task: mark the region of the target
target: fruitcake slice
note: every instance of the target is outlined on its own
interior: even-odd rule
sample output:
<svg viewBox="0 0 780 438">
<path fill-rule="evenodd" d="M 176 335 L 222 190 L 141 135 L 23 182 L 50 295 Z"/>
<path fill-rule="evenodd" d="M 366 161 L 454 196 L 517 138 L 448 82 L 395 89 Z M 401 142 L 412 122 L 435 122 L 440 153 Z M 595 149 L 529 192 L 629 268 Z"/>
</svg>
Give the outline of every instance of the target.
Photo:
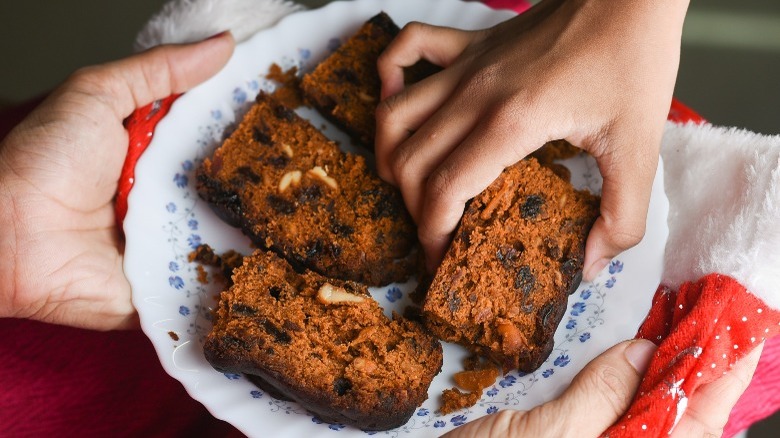
<svg viewBox="0 0 780 438">
<path fill-rule="evenodd" d="M 303 77 L 301 87 L 306 101 L 314 106 L 324 115 L 365 147 L 373 150 L 376 126 L 375 111 L 380 99 L 381 83 L 377 68 L 377 60 L 382 52 L 399 32 L 399 28 L 386 13 L 380 12 L 365 23 L 343 44 L 333 53 L 317 65 L 315 69 Z M 406 83 L 417 82 L 441 69 L 428 62 L 422 61 L 405 70 Z"/>
<path fill-rule="evenodd" d="M 407 280 L 417 268 L 416 231 L 398 190 L 378 178 L 367 166 L 363 157 L 343 152 L 307 121 L 265 93 L 259 93 L 255 103 L 236 130 L 211 157 L 204 160 L 197 172 L 197 189 L 200 196 L 210 203 L 225 220 L 241 229 L 260 247 L 274 250 L 299 268 L 306 267 L 329 277 L 358 281 L 371 285 L 380 285 Z"/>
<path fill-rule="evenodd" d="M 579 191 L 531 157 L 506 169 L 494 183 L 470 202 L 455 234 L 454 239 L 427 292 L 423 308 L 426 325 L 441 339 L 459 343 L 509 369 L 531 372 L 540 366 L 552 351 L 553 335 L 565 311 L 568 295 L 574 292 L 581 281 L 586 236 L 598 214 L 599 198 L 585 191 Z"/>
<path fill-rule="evenodd" d="M 365 430 L 386 430 L 403 425 L 427 397 L 429 384 L 442 367 L 442 345 L 418 323 L 399 318 L 389 319 L 364 286 L 355 283 L 328 279 L 309 270 L 299 274 L 285 261 L 272 252 L 256 251 L 233 273 L 233 285 L 221 294 L 213 328 L 204 345 L 205 356 L 212 366 L 221 372 L 244 373 L 254 382 L 274 396 L 295 401 L 325 421 L 352 425 Z"/>
</svg>

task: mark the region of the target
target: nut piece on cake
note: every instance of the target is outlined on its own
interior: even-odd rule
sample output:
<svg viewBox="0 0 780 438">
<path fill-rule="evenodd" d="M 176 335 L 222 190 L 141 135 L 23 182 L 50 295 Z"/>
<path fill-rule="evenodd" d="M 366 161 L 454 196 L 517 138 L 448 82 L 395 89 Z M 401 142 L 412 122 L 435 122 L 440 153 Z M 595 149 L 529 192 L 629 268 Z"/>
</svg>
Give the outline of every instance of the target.
<svg viewBox="0 0 780 438">
<path fill-rule="evenodd" d="M 211 157 L 205 159 L 197 172 L 197 188 L 199 195 L 211 204 L 223 219 L 242 230 L 257 246 L 274 250 L 296 266 L 309 268 L 329 277 L 357 281 L 370 285 L 380 285 L 407 280 L 417 268 L 416 231 L 398 190 L 378 178 L 367 166 L 363 157 L 343 152 L 307 121 L 265 93 L 260 93 L 255 103 L 236 130 Z"/>
<path fill-rule="evenodd" d="M 581 281 L 585 241 L 589 230 L 598 215 L 599 198 L 585 191 L 579 191 L 531 157 L 505 170 L 495 182 L 470 202 L 443 262 L 438 269 L 427 293 L 423 308 L 424 321 L 435 335 L 444 340 L 459 343 L 476 353 L 489 358 L 504 368 L 532 372 L 544 362 L 553 348 L 553 335 L 565 311 L 568 295 L 574 292 Z"/>
<path fill-rule="evenodd" d="M 405 424 L 419 405 L 428 397 L 428 387 L 442 365 L 442 345 L 418 323 L 398 318 L 392 320 L 386 317 L 377 302 L 372 299 L 365 286 L 329 279 L 310 271 L 299 274 L 285 261 L 272 252 L 258 251 L 244 259 L 243 265 L 234 271 L 232 287 L 220 295 L 215 324 L 204 345 L 205 356 L 212 366 L 222 372 L 245 373 L 256 384 L 275 397 L 295 401 L 325 421 L 352 425 L 365 430 L 387 430 Z M 340 300 L 339 303 L 323 302 L 322 295 L 327 295 L 329 300 Z"/>
</svg>

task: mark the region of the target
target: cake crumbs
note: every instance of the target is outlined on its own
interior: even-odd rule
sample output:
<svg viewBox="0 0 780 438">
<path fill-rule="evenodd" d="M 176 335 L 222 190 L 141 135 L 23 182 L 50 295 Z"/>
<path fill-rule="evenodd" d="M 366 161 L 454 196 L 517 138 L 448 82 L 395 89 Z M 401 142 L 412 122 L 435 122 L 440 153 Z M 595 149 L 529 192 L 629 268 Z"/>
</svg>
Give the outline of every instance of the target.
<svg viewBox="0 0 780 438">
<path fill-rule="evenodd" d="M 272 94 L 276 99 L 289 108 L 297 108 L 303 105 L 303 99 L 300 87 L 300 78 L 298 75 L 298 69 L 294 66 L 284 72 L 278 64 L 273 63 L 269 68 L 266 78 L 277 83 L 277 87 Z"/>
<path fill-rule="evenodd" d="M 196 267 L 197 277 L 197 281 L 202 284 L 208 284 L 208 274 L 204 268 L 203 265 L 197 265 Z"/>
<path fill-rule="evenodd" d="M 462 392 L 457 388 L 443 390 L 442 395 L 442 403 L 439 410 L 441 414 L 445 415 L 461 409 L 473 406 L 478 402 L 482 395 L 482 391 L 474 392 Z"/>
<path fill-rule="evenodd" d="M 219 268 L 219 272 L 214 275 L 215 280 L 225 283 L 229 286 L 231 282 L 232 273 L 235 268 L 241 266 L 243 259 L 243 255 L 233 250 L 229 250 L 221 255 L 217 254 L 208 244 L 201 244 L 193 251 L 188 256 L 188 261 L 201 263 L 196 267 L 197 275 L 197 281 L 203 284 L 208 284 L 208 275 L 203 266 L 210 266 Z"/>
<path fill-rule="evenodd" d="M 456 373 L 453 378 L 458 387 L 444 390 L 442 394 L 442 403 L 440 407 L 441 413 L 446 415 L 457 410 L 470 407 L 476 404 L 482 396 L 484 389 L 493 385 L 500 374 L 500 370 L 496 364 L 484 358 L 477 355 L 472 355 L 465 358 L 463 362 L 464 371 Z M 462 389 L 469 392 L 463 392 L 459 390 Z"/>
</svg>

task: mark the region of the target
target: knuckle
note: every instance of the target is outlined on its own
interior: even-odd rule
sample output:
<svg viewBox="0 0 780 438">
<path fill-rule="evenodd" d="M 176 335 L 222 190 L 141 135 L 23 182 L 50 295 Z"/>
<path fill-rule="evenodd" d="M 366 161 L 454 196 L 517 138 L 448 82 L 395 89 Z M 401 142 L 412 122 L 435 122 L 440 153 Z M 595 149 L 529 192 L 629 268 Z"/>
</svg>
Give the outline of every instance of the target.
<svg viewBox="0 0 780 438">
<path fill-rule="evenodd" d="M 420 37 L 425 34 L 428 30 L 430 26 L 424 23 L 417 21 L 411 21 L 404 26 L 399 33 L 398 37 L 404 39 L 415 39 Z"/>
<path fill-rule="evenodd" d="M 536 407 L 520 416 L 516 416 L 511 420 L 509 431 L 516 436 L 543 437 L 559 437 L 568 435 L 562 428 L 562 423 L 560 420 L 560 413 L 553 410 L 550 404 L 545 404 Z"/>
<path fill-rule="evenodd" d="M 484 95 L 486 89 L 490 89 L 491 84 L 495 83 L 501 77 L 500 74 L 501 68 L 497 65 L 492 63 L 487 65 L 481 66 L 471 72 L 468 77 L 462 88 L 464 96 L 471 98 L 475 98 Z"/>
<path fill-rule="evenodd" d="M 633 392 L 622 377 L 620 372 L 612 366 L 604 366 L 593 373 L 589 374 L 590 377 L 586 379 L 586 386 L 593 388 L 592 392 L 599 396 L 611 410 L 617 419 L 627 409 L 633 396 Z"/>
<path fill-rule="evenodd" d="M 107 69 L 100 66 L 86 66 L 78 69 L 72 73 L 65 83 L 66 86 L 76 90 L 92 93 L 98 93 L 103 92 L 109 87 L 114 78 L 108 73 Z"/>
<path fill-rule="evenodd" d="M 609 239 L 615 247 L 623 249 L 630 248 L 636 245 L 642 240 L 645 234 L 645 223 L 635 224 L 619 221 L 607 227 L 610 231 L 608 237 Z"/>
<path fill-rule="evenodd" d="M 493 109 L 488 112 L 487 123 L 489 128 L 506 130 L 510 129 L 514 131 L 520 129 L 520 125 L 521 119 L 520 115 L 528 105 L 522 97 L 512 96 L 499 99 L 493 106 Z"/>
<path fill-rule="evenodd" d="M 456 188 L 449 170 L 446 167 L 442 166 L 433 171 L 426 184 L 426 202 L 441 203 L 446 203 L 456 198 Z"/>
<path fill-rule="evenodd" d="M 397 149 L 395 153 L 392 156 L 390 160 L 389 166 L 393 174 L 396 178 L 396 180 L 405 185 L 415 179 L 416 173 L 413 168 L 409 164 L 408 156 L 403 149 Z"/>
<path fill-rule="evenodd" d="M 397 103 L 399 99 L 397 96 L 392 96 L 379 102 L 377 106 L 375 112 L 375 116 L 377 121 L 378 129 L 380 125 L 391 124 L 393 121 L 396 114 L 396 110 L 398 106 Z"/>
</svg>

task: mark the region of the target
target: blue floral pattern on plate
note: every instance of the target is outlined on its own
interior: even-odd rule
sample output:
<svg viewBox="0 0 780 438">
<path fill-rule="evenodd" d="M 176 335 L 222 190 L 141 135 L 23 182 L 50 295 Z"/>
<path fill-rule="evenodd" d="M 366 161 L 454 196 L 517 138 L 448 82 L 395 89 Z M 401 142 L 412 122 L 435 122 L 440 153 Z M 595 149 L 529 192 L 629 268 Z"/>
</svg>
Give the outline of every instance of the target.
<svg viewBox="0 0 780 438">
<path fill-rule="evenodd" d="M 201 283 L 199 268 L 188 259 L 193 248 L 203 242 L 229 245 L 223 249 L 250 250 L 249 244 L 237 249 L 227 242 L 236 242 L 238 233 L 218 220 L 198 198 L 194 188 L 194 170 L 233 129 L 260 90 L 271 91 L 276 85 L 267 79 L 261 67 L 252 74 L 227 74 L 221 78 L 219 99 L 211 104 L 198 103 L 194 118 L 170 127 L 159 126 L 152 144 L 145 154 L 164 170 L 145 170 L 145 165 L 139 162 L 135 192 L 131 196 L 126 231 L 128 238 L 127 269 L 144 330 L 153 342 L 168 372 L 182 382 L 191 394 L 214 412 L 219 412 L 244 432 L 264 434 L 271 425 L 293 424 L 298 437 L 301 430 L 357 436 L 367 434 L 345 425 L 325 423 L 295 403 L 275 399 L 253 385 L 243 375 L 217 373 L 203 359 L 201 346 L 212 325 L 212 312 L 220 286 L 214 280 L 218 274 L 208 269 L 209 283 Z M 636 271 L 644 268 L 648 257 L 622 256 L 611 262 L 603 274 L 593 283 L 584 283 L 570 297 L 564 317 L 556 333 L 554 350 L 538 371 L 527 374 L 513 371 L 498 378 L 475 406 L 445 416 L 438 411 L 438 395 L 442 389 L 453 386 L 450 380 L 465 352 L 459 347 L 445 344 L 445 368 L 432 385 L 429 399 L 417 409 L 405 425 L 394 430 L 370 434 L 396 436 L 426 436 L 443 433 L 474 419 L 506 409 L 525 409 L 545 401 L 594 356 L 610 345 L 614 330 L 605 328 L 615 317 L 612 302 L 636 292 L 623 284 L 635 282 Z M 413 0 L 361 0 L 349 5 L 331 4 L 316 13 L 332 13 L 341 20 L 352 15 L 355 9 L 368 8 L 360 18 L 352 18 L 354 25 L 382 9 L 394 16 L 423 19 L 436 11 L 435 7 L 420 16 L 409 12 L 417 9 Z M 345 34 L 317 39 L 316 45 L 295 44 L 286 52 L 277 51 L 271 60 L 286 70 L 291 67 L 306 71 L 343 42 Z M 370 290 L 387 312 L 403 311 L 416 284 L 411 282 Z M 601 182 L 595 162 L 582 156 L 565 163 L 572 169 L 572 183 L 599 192 Z M 481 14 L 495 20 L 500 16 L 480 5 L 442 0 L 430 0 L 432 4 L 451 12 L 455 8 L 465 8 L 469 13 L 457 14 L 467 28 Z M 193 130 L 191 120 L 197 120 L 194 139 L 174 146 L 155 143 L 170 132 L 167 142 L 175 143 L 182 129 Z M 194 89 L 176 102 L 165 122 L 176 121 L 176 105 L 193 105 L 200 89 Z M 233 410 L 245 409 L 252 414 L 232 418 L 215 400 L 229 400 Z M 148 251 L 134 251 L 131 244 L 146 240 L 163 243 Z M 318 119 L 314 126 L 327 125 L 326 135 L 339 135 L 332 126 Z M 309 24 L 325 25 L 329 20 L 300 19 Z M 340 141 L 347 150 L 358 150 L 342 137 Z M 648 300 L 655 288 L 653 284 L 646 294 Z M 153 178 L 148 188 L 141 183 Z M 289 24 L 296 36 L 299 28 Z M 163 154 L 175 150 L 170 159 Z M 176 332 L 177 341 L 168 332 Z M 312 116 L 303 109 L 304 117 Z"/>
</svg>

